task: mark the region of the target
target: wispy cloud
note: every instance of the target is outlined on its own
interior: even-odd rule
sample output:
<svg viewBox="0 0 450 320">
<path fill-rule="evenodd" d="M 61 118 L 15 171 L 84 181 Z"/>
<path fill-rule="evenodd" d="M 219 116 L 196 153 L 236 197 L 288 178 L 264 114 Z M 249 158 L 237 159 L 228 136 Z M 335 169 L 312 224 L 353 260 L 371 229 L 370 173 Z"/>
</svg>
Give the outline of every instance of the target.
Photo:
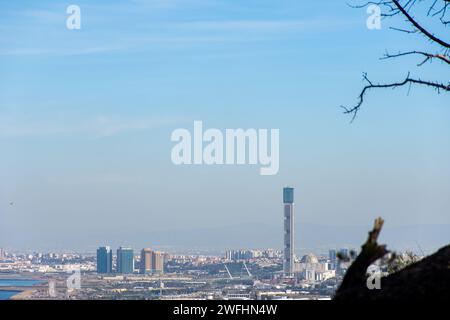
<svg viewBox="0 0 450 320">
<path fill-rule="evenodd" d="M 29 119 L 3 118 L 0 122 L 0 137 L 20 137 L 43 136 L 71 134 L 86 135 L 98 138 L 109 137 L 129 132 L 149 130 L 170 125 L 176 125 L 190 121 L 187 117 L 178 117 L 174 116 L 168 117 L 161 116 L 132 118 L 128 117 L 108 116 L 103 115 L 78 121 L 66 119 L 55 121 Z"/>
<path fill-rule="evenodd" d="M 333 29 L 339 27 L 347 26 L 353 23 L 346 20 L 341 20 L 322 18 L 321 19 L 303 20 L 228 20 L 222 21 L 218 20 L 214 21 L 196 21 L 176 23 L 165 26 L 168 27 L 177 28 L 185 30 L 210 31 L 219 31 L 250 32 L 266 32 L 307 31 L 318 31 L 326 29 Z"/>
<path fill-rule="evenodd" d="M 166 9 L 182 8 L 186 7 L 201 6 L 210 6 L 220 4 L 220 1 L 214 0 L 130 0 L 130 3 L 142 6 L 148 6 L 153 8 Z"/>
<path fill-rule="evenodd" d="M 182 123 L 187 121 L 187 118 L 177 117 L 165 117 L 145 118 L 123 119 L 119 117 L 103 116 L 98 116 L 91 124 L 91 129 L 92 127 L 99 137 L 106 137 L 111 136 L 125 132 L 130 131 L 137 131 L 153 129 L 153 128 Z"/>
<path fill-rule="evenodd" d="M 4 36 L 0 41 L 0 56 L 74 56 L 143 51 L 156 49 L 177 48 L 206 44 L 254 42 L 267 42 L 299 36 L 303 34 L 342 29 L 356 23 L 348 20 L 323 17 L 293 20 L 271 19 L 245 19 L 233 20 L 227 19 L 221 20 L 217 19 L 205 20 L 206 14 L 210 9 L 202 10 L 197 19 L 186 21 L 176 14 L 162 20 L 151 8 L 190 8 L 187 12 L 191 12 L 194 7 L 224 4 L 216 0 L 130 0 L 127 4 L 115 4 L 106 6 L 99 4 L 82 5 L 82 30 L 75 32 L 67 30 L 65 24 L 66 13 L 63 6 L 54 4 L 7 14 L 8 18 L 0 28 Z M 189 14 L 185 17 L 197 17 Z"/>
<path fill-rule="evenodd" d="M 25 10 L 19 13 L 26 19 L 32 18 L 30 19 L 35 19 L 41 22 L 55 23 L 59 23 L 64 22 L 67 16 L 65 11 L 61 10 Z"/>
<path fill-rule="evenodd" d="M 105 46 L 101 47 L 89 47 L 66 49 L 68 48 L 26 48 L 10 49 L 0 50 L 0 56 L 34 56 L 38 55 L 53 56 L 69 56 L 88 55 L 119 51 L 126 48 L 119 46 Z"/>
</svg>

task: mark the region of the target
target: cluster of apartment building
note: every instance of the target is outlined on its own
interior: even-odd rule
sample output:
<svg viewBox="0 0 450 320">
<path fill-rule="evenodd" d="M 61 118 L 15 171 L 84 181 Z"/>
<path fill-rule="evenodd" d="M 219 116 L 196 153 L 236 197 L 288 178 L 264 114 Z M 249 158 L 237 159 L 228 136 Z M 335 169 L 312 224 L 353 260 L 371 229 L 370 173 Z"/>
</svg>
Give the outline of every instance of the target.
<svg viewBox="0 0 450 320">
<path fill-rule="evenodd" d="M 147 248 L 141 250 L 140 258 L 135 257 L 133 248 L 120 246 L 117 250 L 117 253 L 115 259 L 115 269 L 114 266 L 114 259 L 112 251 L 109 246 L 104 246 L 97 249 L 97 273 L 104 274 L 118 273 L 119 274 L 131 274 L 138 271 L 142 274 L 162 274 L 164 270 L 165 253 Z M 138 262 L 138 268 L 136 268 L 136 262 Z"/>
<path fill-rule="evenodd" d="M 225 253 L 225 259 L 228 260 L 232 261 L 245 260 L 261 258 L 275 258 L 280 257 L 282 256 L 282 252 L 278 250 L 270 249 L 271 248 L 264 250 L 248 250 L 244 249 L 238 250 L 227 250 Z"/>
</svg>

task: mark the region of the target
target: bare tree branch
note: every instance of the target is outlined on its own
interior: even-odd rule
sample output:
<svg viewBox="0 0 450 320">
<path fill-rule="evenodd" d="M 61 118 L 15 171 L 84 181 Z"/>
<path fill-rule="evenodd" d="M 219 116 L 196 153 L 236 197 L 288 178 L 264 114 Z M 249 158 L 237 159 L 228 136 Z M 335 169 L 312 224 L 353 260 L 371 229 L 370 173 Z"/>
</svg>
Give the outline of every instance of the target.
<svg viewBox="0 0 450 320">
<path fill-rule="evenodd" d="M 397 0 L 380 0 L 367 2 L 363 5 L 351 6 L 355 8 L 361 8 L 370 5 L 384 6 L 384 12 L 380 13 L 382 17 L 390 17 L 400 15 L 406 17 L 406 23 L 410 23 L 410 27 L 404 28 L 389 27 L 391 29 L 405 33 L 420 33 L 431 42 L 440 46 L 441 52 L 430 53 L 423 50 L 414 50 L 392 54 L 386 53 L 380 60 L 415 55 L 424 57 L 417 65 L 418 67 L 423 66 L 426 62 L 431 61 L 436 59 L 444 63 L 444 66 L 450 66 L 450 44 L 436 36 L 425 28 L 413 17 L 411 13 L 416 4 L 423 0 L 407 0 L 403 1 Z M 414 84 L 422 85 L 434 88 L 440 93 L 441 91 L 450 92 L 450 82 L 432 81 L 421 80 L 420 78 L 411 78 L 409 72 L 404 81 L 384 84 L 374 84 L 368 79 L 366 74 L 363 75 L 364 79 L 368 84 L 361 91 L 356 105 L 352 107 L 340 106 L 344 109 L 344 113 L 353 115 L 351 120 L 353 122 L 360 108 L 364 101 L 365 95 L 370 89 L 377 88 L 394 88 L 406 85 L 412 86 Z M 450 10 L 450 0 L 432 0 L 430 5 L 425 13 L 427 16 L 438 17 L 445 27 L 448 21 L 447 14 Z"/>
<path fill-rule="evenodd" d="M 369 233 L 367 241 L 362 245 L 362 249 L 360 253 L 353 263 L 350 266 L 335 296 L 338 296 L 343 292 L 352 288 L 357 288 L 364 287 L 366 283 L 366 275 L 367 269 L 372 263 L 386 255 L 389 251 L 387 250 L 385 245 L 380 245 L 376 242 L 381 231 L 384 221 L 381 217 L 375 218 L 375 220 L 373 229 Z"/>
<path fill-rule="evenodd" d="M 417 33 L 417 30 L 409 30 L 393 27 L 389 27 L 389 29 L 402 32 L 407 33 L 411 33 L 409 34 L 416 33 Z"/>
<path fill-rule="evenodd" d="M 396 6 L 401 13 L 406 17 L 409 22 L 423 34 L 433 41 L 448 49 L 450 49 L 450 44 L 440 39 L 432 34 L 424 28 L 417 22 L 409 14 L 400 4 L 397 0 L 392 0 L 392 1 Z"/>
<path fill-rule="evenodd" d="M 333 298 L 336 301 L 366 301 L 373 300 L 396 301 L 422 301 L 425 299 L 431 299 L 446 302 L 450 301 L 450 291 L 447 284 L 450 283 L 450 245 L 445 246 L 433 254 L 411 264 L 397 271 L 386 276 L 381 277 L 380 282 L 380 290 L 370 290 L 367 286 L 367 270 L 369 266 L 377 260 L 385 256 L 388 252 L 385 246 L 377 244 L 377 239 L 382 228 L 383 222 L 382 218 L 377 218 L 373 228 L 359 255 L 348 269 L 340 286 Z"/>
<path fill-rule="evenodd" d="M 410 78 L 409 72 L 407 76 L 403 81 L 386 84 L 373 84 L 368 78 L 366 72 L 363 75 L 364 80 L 368 82 L 368 84 L 362 90 L 358 98 L 358 103 L 354 106 L 349 108 L 344 106 L 340 107 L 344 109 L 344 114 L 353 114 L 352 121 L 356 118 L 357 113 L 364 101 L 365 94 L 371 89 L 378 88 L 395 88 L 403 86 L 407 84 L 418 84 L 428 86 L 434 88 L 440 92 L 440 90 L 446 91 L 450 91 L 450 82 L 446 85 L 442 83 L 437 82 L 427 81 L 419 79 Z"/>
<path fill-rule="evenodd" d="M 379 59 L 381 60 L 399 57 L 409 55 L 420 55 L 425 56 L 425 59 L 420 63 L 416 66 L 420 66 L 422 65 L 429 60 L 430 60 L 434 58 L 438 59 L 450 65 L 450 58 L 447 56 L 443 54 L 433 54 L 421 51 L 411 51 L 407 52 L 404 52 L 396 54 L 385 54 L 385 56 Z"/>
</svg>

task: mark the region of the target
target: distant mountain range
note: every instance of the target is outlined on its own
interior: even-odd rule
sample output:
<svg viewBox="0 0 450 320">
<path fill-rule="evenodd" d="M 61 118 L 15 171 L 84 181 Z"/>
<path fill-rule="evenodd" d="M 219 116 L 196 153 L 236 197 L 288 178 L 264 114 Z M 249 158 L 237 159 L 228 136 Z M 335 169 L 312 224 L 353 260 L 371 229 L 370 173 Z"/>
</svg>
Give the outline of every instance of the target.
<svg viewBox="0 0 450 320">
<path fill-rule="evenodd" d="M 236 249 L 267 248 L 282 249 L 283 234 L 282 225 L 269 225 L 261 223 L 247 224 L 249 223 L 207 228 L 194 228 L 163 230 L 148 230 L 144 224 L 138 231 L 134 228 L 110 230 L 106 227 L 103 231 L 83 230 L 76 234 L 66 234 L 62 231 L 53 233 L 43 233 L 39 239 L 21 236 L 14 239 L 7 237 L 5 241 L 0 241 L 4 247 L 30 251 L 64 251 L 89 252 L 94 253 L 97 247 L 101 245 L 110 245 L 114 250 L 121 245 L 132 246 L 136 252 L 144 247 L 150 247 L 159 248 L 166 251 L 183 253 L 187 252 L 222 253 L 227 249 Z M 371 226 L 337 226 L 302 223 L 297 223 L 296 230 L 296 251 L 299 256 L 307 253 L 326 254 L 330 248 L 350 248 L 359 249 L 361 245 L 366 239 Z M 390 227 L 386 225 L 381 232 L 379 242 L 387 244 L 388 249 L 400 251 L 411 250 L 415 252 L 428 254 L 445 245 L 450 244 L 450 225 L 416 225 L 397 227 Z M 34 247 L 37 242 L 52 244 L 44 247 Z"/>
<path fill-rule="evenodd" d="M 195 248 L 207 250 L 250 248 L 282 248 L 282 226 L 273 226 L 262 224 L 240 224 L 220 227 L 178 230 L 158 231 L 149 234 L 152 243 L 177 249 Z M 305 224 L 297 227 L 296 234 L 296 245 L 299 255 L 309 252 L 320 253 L 326 253 L 329 248 L 341 248 L 345 247 L 359 249 L 362 243 L 366 240 L 368 231 L 371 227 L 330 226 L 311 224 Z M 399 227 L 384 227 L 380 236 L 379 242 L 387 244 L 390 249 L 399 251 L 410 250 L 420 253 L 430 253 L 443 246 L 450 243 L 450 225 L 412 225 Z"/>
</svg>

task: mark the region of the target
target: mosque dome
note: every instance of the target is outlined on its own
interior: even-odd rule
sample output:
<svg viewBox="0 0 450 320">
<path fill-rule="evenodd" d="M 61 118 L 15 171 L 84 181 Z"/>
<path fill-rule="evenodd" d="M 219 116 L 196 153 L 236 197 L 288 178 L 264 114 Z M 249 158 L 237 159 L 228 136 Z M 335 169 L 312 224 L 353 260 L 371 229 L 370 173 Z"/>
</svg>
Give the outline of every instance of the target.
<svg viewBox="0 0 450 320">
<path fill-rule="evenodd" d="M 318 259 L 315 255 L 311 254 L 307 254 L 302 257 L 300 261 L 301 263 L 305 263 L 314 264 L 319 263 Z"/>
</svg>

